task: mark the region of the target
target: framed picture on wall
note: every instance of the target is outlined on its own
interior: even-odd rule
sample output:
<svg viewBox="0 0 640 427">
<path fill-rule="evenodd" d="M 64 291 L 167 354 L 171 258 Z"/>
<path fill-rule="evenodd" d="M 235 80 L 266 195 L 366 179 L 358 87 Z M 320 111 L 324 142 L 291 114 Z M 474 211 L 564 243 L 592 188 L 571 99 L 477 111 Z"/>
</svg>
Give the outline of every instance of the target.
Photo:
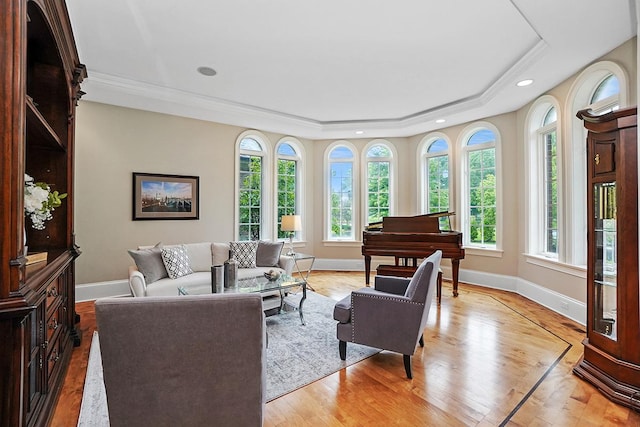
<svg viewBox="0 0 640 427">
<path fill-rule="evenodd" d="M 199 219 L 199 176 L 188 176 L 145 173 L 133 172 L 133 220 L 180 220 Z"/>
</svg>

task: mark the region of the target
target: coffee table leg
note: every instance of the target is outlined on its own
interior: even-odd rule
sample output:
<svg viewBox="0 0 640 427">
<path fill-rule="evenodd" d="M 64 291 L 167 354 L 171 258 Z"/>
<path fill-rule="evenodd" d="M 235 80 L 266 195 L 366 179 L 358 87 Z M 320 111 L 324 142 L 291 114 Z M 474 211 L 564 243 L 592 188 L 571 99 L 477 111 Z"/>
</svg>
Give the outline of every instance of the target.
<svg viewBox="0 0 640 427">
<path fill-rule="evenodd" d="M 298 307 L 300 317 L 302 325 L 306 325 L 303 314 L 303 304 L 306 299 L 307 288 L 307 284 L 305 280 L 302 286 L 303 294 Z"/>
</svg>

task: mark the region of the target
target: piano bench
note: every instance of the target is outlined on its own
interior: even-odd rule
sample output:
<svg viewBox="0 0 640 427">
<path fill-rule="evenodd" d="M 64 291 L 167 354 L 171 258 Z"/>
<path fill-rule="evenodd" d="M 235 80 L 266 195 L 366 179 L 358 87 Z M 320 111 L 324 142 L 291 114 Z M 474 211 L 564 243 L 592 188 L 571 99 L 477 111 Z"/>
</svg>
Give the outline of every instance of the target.
<svg viewBox="0 0 640 427">
<path fill-rule="evenodd" d="M 413 276 L 417 268 L 418 267 L 413 266 L 391 265 L 379 265 L 376 270 L 376 274 L 382 276 L 386 276 L 405 277 L 409 278 Z M 441 303 L 442 291 L 442 269 L 440 268 L 438 272 L 437 281 L 437 304 L 439 307 Z"/>
</svg>

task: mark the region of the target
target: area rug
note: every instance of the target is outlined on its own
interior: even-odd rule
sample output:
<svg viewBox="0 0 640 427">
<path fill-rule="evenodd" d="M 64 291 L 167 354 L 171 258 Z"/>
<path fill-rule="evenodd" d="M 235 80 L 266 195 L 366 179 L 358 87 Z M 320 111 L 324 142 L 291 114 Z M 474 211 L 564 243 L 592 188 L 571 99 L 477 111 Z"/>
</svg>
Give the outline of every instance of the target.
<svg viewBox="0 0 640 427">
<path fill-rule="evenodd" d="M 303 306 L 303 312 L 306 325 L 301 324 L 299 313 L 296 309 L 266 318 L 268 336 L 266 384 L 266 401 L 270 401 L 320 379 L 377 353 L 379 349 L 353 344 L 349 345 L 346 362 L 339 359 L 338 344 L 336 337 L 336 322 L 333 318 L 334 300 L 309 291 Z M 98 335 L 95 331 L 91 346 L 78 425 L 84 427 L 100 427 L 109 425 L 105 390 L 102 375 L 102 364 L 100 354 Z M 297 308 L 301 294 L 289 296 L 287 301 Z"/>
</svg>

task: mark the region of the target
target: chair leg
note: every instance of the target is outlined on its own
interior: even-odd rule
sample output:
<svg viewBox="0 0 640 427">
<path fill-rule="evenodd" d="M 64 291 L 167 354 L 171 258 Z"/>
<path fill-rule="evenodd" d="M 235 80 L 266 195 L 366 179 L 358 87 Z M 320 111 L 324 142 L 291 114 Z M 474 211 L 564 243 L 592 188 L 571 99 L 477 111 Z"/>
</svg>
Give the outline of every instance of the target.
<svg viewBox="0 0 640 427">
<path fill-rule="evenodd" d="M 441 304 L 442 292 L 442 271 L 439 271 L 438 273 L 436 286 L 437 286 L 437 305 L 439 308 Z"/>
<path fill-rule="evenodd" d="M 411 359 L 411 356 L 409 355 L 403 355 L 404 364 L 406 373 L 408 379 L 412 379 Z"/>
<path fill-rule="evenodd" d="M 424 343 L 423 334 L 421 334 L 419 341 L 420 346 L 423 347 L 424 347 Z"/>
<path fill-rule="evenodd" d="M 348 344 L 344 341 L 339 341 L 339 352 L 341 360 L 346 360 L 346 344 Z"/>
</svg>

